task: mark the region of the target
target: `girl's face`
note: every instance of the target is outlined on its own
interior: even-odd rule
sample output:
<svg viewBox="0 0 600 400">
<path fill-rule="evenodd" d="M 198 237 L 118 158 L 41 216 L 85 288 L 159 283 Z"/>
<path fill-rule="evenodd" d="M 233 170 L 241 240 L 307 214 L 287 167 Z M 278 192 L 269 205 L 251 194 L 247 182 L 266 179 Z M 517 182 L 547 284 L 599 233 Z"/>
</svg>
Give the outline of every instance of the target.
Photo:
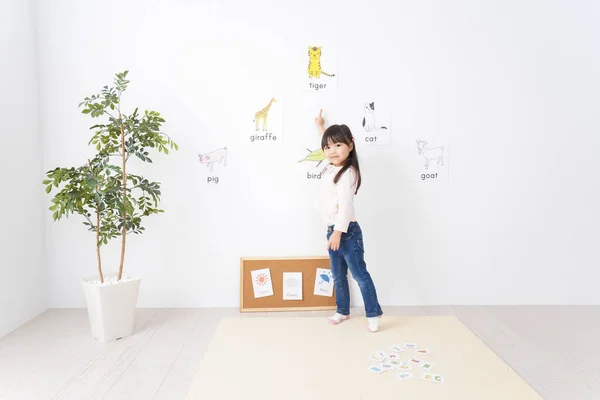
<svg viewBox="0 0 600 400">
<path fill-rule="evenodd" d="M 354 144 L 352 143 L 348 145 L 342 142 L 334 143 L 330 141 L 324 148 L 324 153 L 327 158 L 333 165 L 338 166 L 343 165 L 347 158 L 349 154 L 353 149 Z"/>
</svg>

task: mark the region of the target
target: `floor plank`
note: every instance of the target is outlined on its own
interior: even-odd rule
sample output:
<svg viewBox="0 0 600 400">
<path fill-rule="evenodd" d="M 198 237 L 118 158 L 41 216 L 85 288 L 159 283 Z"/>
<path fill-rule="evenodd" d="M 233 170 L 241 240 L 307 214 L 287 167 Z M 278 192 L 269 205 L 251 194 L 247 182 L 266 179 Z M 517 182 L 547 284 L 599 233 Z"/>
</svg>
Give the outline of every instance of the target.
<svg viewBox="0 0 600 400">
<path fill-rule="evenodd" d="M 210 308 L 206 309 L 201 309 L 202 312 L 198 320 L 172 366 L 163 380 L 158 390 L 152 400 L 161 400 L 184 399 L 202 362 L 202 357 L 206 350 L 222 318 L 234 316 L 236 310 L 229 308 Z"/>
</svg>

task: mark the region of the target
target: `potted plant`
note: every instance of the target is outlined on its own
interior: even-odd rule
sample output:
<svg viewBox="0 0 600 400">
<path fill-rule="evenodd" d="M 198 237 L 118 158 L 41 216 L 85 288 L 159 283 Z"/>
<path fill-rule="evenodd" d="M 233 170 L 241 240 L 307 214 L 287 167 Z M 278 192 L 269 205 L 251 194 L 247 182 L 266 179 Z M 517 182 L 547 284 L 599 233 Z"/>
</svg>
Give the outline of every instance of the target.
<svg viewBox="0 0 600 400">
<path fill-rule="evenodd" d="M 67 168 L 58 167 L 46 173 L 47 179 L 43 181 L 47 194 L 56 189 L 50 208 L 55 221 L 76 213 L 84 218 L 83 224 L 95 235 L 98 278 L 82 278 L 92 334 L 96 339 L 105 342 L 125 337 L 132 333 L 140 279 L 123 276 L 127 233 L 141 234 L 144 230 L 142 223 L 143 218 L 164 211 L 159 209 L 160 195 L 160 183 L 150 181 L 144 177 L 127 172 L 127 163 L 132 156 L 144 162 L 151 163 L 149 149 L 168 154 L 170 149 L 178 150 L 178 145 L 159 129 L 165 121 L 158 112 L 145 110 L 140 116 L 137 107 L 129 116 L 121 112 L 121 97 L 129 84 L 127 71 L 115 75 L 113 87 L 105 86 L 101 92 L 86 98 L 79 105 L 83 113 L 95 118 L 105 117 L 105 123 L 91 126 L 93 134 L 89 144 L 95 145 L 96 155 L 81 165 Z M 118 274 L 104 277 L 100 247 L 120 236 L 121 246 Z"/>
</svg>

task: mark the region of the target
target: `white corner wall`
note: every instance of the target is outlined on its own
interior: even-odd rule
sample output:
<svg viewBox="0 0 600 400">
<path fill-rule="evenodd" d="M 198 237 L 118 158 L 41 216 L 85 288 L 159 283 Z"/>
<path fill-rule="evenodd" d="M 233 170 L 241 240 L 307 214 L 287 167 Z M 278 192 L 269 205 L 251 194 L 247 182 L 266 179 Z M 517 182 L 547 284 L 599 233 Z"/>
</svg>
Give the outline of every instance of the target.
<svg viewBox="0 0 600 400">
<path fill-rule="evenodd" d="M 0 93 L 0 121 L 3 152 L 0 161 L 0 169 L 2 176 L 0 207 L 2 211 L 2 226 L 0 240 L 0 337 L 9 332 L 46 309 L 47 277 L 47 266 L 44 259 L 44 237 L 42 167 L 43 152 L 39 132 L 38 107 L 38 83 L 36 65 L 36 54 L 34 18 L 33 9 L 28 1 L 14 0 L 1 0 L 0 5 L 0 44 L 0 77 L 2 81 Z"/>
<path fill-rule="evenodd" d="M 392 106 L 393 140 L 388 148 L 359 147 L 365 183 L 356 203 L 365 238 L 366 257 L 383 305 L 415 304 L 600 304 L 598 260 L 595 251 L 599 236 L 600 112 L 597 104 L 600 91 L 599 3 L 536 0 L 495 2 L 461 1 L 325 1 L 317 4 L 271 0 L 81 2 L 73 0 L 39 2 L 41 98 L 44 145 L 44 169 L 81 162 L 88 154 L 89 126 L 96 122 L 78 112 L 77 103 L 110 82 L 115 72 L 129 69 L 132 82 L 124 100 L 127 110 L 135 106 L 159 110 L 167 120 L 165 128 L 180 145 L 180 151 L 168 157 L 155 156 L 155 165 L 135 170 L 162 182 L 165 214 L 148 219 L 143 237 L 130 236 L 125 273 L 143 277 L 139 306 L 238 306 L 240 256 L 318 255 L 325 254 L 325 231 L 312 207 L 315 187 L 302 176 L 296 161 L 305 148 L 316 144 L 312 120 L 319 107 L 325 107 L 329 123 L 350 122 L 358 116 L 351 110 L 366 97 L 386 99 Z M 53 223 L 46 212 L 51 307 L 83 307 L 84 301 L 78 278 L 95 274 L 94 240 L 78 219 Z M 339 44 L 338 91 L 330 93 L 301 93 L 292 87 L 296 53 L 311 43 L 330 42 Z M 431 185 L 410 182 L 403 154 L 416 135 L 444 135 L 451 147 L 449 181 Z M 274 149 L 244 143 L 242 130 L 253 110 L 248 104 L 275 93 L 284 99 L 284 146 Z M 228 184 L 207 186 L 196 155 L 225 145 L 229 148 Z M 102 250 L 108 272 L 117 270 L 118 244 Z M 39 191 L 32 165 L 28 186 Z M 7 157 L 24 157 L 12 146 Z M 354 304 L 362 303 L 354 286 Z"/>
</svg>

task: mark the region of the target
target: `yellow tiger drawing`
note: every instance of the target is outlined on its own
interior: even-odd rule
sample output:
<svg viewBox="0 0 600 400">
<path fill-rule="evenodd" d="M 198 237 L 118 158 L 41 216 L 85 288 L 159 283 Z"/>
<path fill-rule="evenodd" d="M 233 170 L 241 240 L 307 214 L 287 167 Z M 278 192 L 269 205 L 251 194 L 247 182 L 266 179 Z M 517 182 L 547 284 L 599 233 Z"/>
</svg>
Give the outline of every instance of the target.
<svg viewBox="0 0 600 400">
<path fill-rule="evenodd" d="M 320 61 L 321 55 L 321 51 L 322 47 L 313 47 L 309 46 L 308 49 L 309 62 L 308 67 L 308 72 L 309 78 L 315 77 L 319 79 L 321 74 L 331 77 L 335 76 L 335 74 L 329 74 L 323 71 L 322 70 Z"/>
</svg>

